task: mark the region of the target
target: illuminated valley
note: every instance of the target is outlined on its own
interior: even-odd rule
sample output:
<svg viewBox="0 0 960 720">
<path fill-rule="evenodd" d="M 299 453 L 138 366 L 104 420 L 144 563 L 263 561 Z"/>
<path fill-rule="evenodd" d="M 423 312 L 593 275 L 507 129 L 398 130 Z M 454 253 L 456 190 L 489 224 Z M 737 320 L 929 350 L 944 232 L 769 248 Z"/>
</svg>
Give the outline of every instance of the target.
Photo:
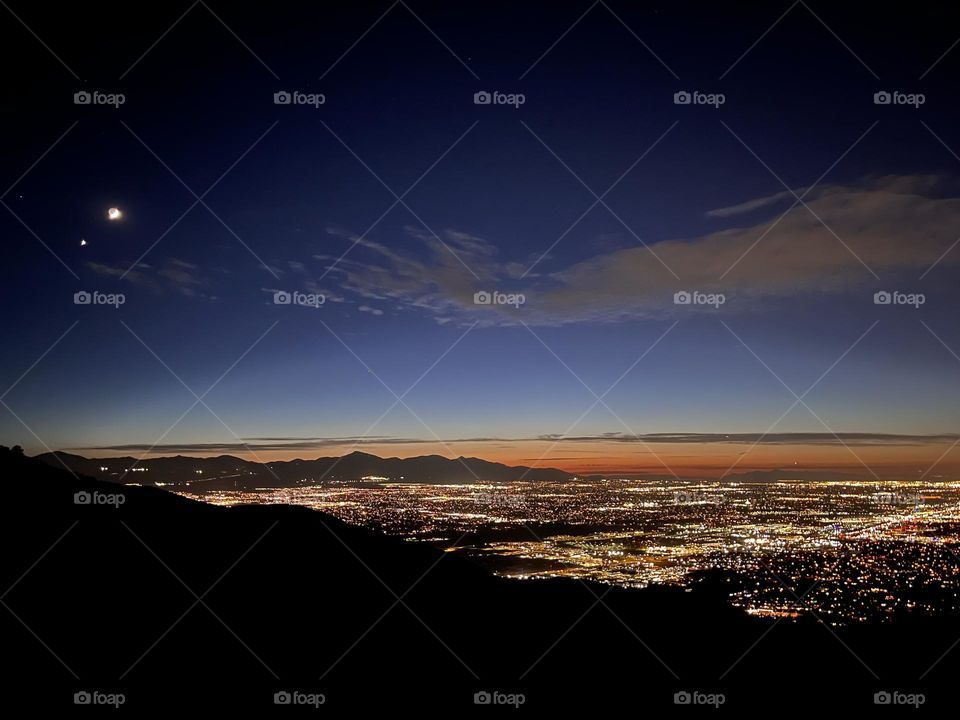
<svg viewBox="0 0 960 720">
<path fill-rule="evenodd" d="M 372 481 L 244 491 L 180 491 L 184 495 L 220 505 L 279 503 L 303 505 L 412 541 L 427 541 L 470 556 L 500 575 L 517 578 L 571 577 L 633 587 L 663 584 L 719 583 L 731 604 L 759 616 L 795 617 L 809 612 L 827 623 L 892 619 L 903 614 L 941 614 L 960 610 L 960 482 L 852 482 L 848 481 L 712 482 L 605 479 L 549 483 L 434 485 Z"/>
</svg>

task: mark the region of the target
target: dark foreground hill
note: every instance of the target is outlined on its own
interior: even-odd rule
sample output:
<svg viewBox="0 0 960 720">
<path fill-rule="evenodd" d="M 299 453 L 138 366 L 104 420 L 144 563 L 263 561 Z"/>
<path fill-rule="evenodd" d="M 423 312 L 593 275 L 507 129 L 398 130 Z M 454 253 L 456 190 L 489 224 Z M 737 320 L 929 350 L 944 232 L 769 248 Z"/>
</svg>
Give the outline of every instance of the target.
<svg viewBox="0 0 960 720">
<path fill-rule="evenodd" d="M 189 501 L 154 488 L 126 487 L 77 477 L 3 448 L 0 457 L 3 500 L 0 520 L 4 705 L 26 703 L 34 713 L 73 707 L 76 692 L 124 694 L 124 710 L 139 715 L 155 709 L 274 711 L 277 692 L 322 693 L 326 702 L 321 712 L 353 715 L 372 708 L 432 715 L 496 710 L 473 705 L 476 692 L 523 693 L 524 709 L 613 710 L 657 717 L 673 711 L 676 692 L 724 693 L 726 711 L 873 711 L 875 692 L 926 693 L 926 708 L 953 706 L 960 650 L 948 652 L 921 681 L 920 677 L 960 638 L 960 622 L 948 619 L 837 629 L 809 620 L 776 622 L 748 617 L 724 604 L 722 591 L 708 582 L 691 592 L 670 588 L 635 591 L 565 580 L 521 581 L 496 578 L 469 562 L 427 546 L 401 542 L 302 508 L 279 506 L 222 508 Z"/>
</svg>

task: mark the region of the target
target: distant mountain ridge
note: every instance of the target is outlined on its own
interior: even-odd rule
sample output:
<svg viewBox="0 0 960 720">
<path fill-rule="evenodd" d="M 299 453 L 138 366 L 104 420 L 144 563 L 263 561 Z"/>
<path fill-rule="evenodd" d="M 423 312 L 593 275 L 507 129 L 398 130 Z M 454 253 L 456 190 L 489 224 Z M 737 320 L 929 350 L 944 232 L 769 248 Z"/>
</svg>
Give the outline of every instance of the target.
<svg viewBox="0 0 960 720">
<path fill-rule="evenodd" d="M 65 466 L 76 473 L 102 480 L 130 484 L 189 487 L 193 490 L 209 490 L 294 487 L 329 482 L 377 482 L 443 484 L 499 483 L 522 481 L 537 482 L 561 482 L 576 478 L 625 477 L 640 481 L 673 481 L 677 477 L 665 475 L 637 475 L 614 473 L 578 475 L 555 468 L 531 468 L 527 466 L 510 466 L 473 457 L 448 458 L 440 455 L 384 458 L 357 450 L 344 456 L 259 463 L 228 455 L 199 458 L 180 455 L 139 460 L 132 456 L 92 459 L 58 450 L 37 455 L 36 459 L 61 469 Z M 830 471 L 782 469 L 733 473 L 719 482 L 850 481 L 870 480 L 859 475 Z M 683 480 L 711 482 L 716 479 L 690 477 Z"/>
<path fill-rule="evenodd" d="M 513 482 L 521 480 L 533 482 L 553 482 L 571 480 L 575 475 L 559 469 L 510 466 L 480 459 L 463 457 L 452 459 L 437 455 L 408 458 L 384 458 L 357 451 L 344 456 L 260 463 L 228 455 L 204 458 L 182 456 L 164 457 L 141 460 L 130 456 L 98 459 L 62 452 L 44 453 L 35 458 L 58 468 L 65 466 L 76 473 L 102 480 L 126 484 L 190 486 L 192 490 L 247 489 L 255 487 L 290 487 L 336 481 L 402 482 L 436 484 L 455 484 Z"/>
</svg>

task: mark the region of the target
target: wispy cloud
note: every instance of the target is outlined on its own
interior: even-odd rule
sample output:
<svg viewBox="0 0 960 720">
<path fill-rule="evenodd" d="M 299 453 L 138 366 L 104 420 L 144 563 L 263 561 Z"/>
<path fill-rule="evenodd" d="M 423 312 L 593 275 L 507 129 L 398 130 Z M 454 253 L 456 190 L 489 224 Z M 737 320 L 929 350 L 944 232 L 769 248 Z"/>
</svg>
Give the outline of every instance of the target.
<svg viewBox="0 0 960 720">
<path fill-rule="evenodd" d="M 717 217 L 721 218 L 744 214 L 768 207 L 794 197 L 790 191 L 783 191 L 773 195 L 749 200 L 732 206 L 710 210 L 706 214 L 707 217 Z M 794 191 L 801 196 L 805 193 L 803 188 L 799 188 Z"/>
<path fill-rule="evenodd" d="M 479 437 L 444 439 L 446 445 L 464 444 L 477 445 L 489 444 L 552 443 L 628 443 L 642 445 L 670 444 L 681 445 L 725 444 L 730 445 L 884 447 L 913 447 L 951 444 L 960 438 L 959 434 L 902 434 L 854 432 L 838 433 L 749 433 L 727 434 L 705 433 L 652 433 L 637 435 L 610 433 L 571 436 L 553 435 L 513 438 Z M 136 443 L 101 446 L 84 449 L 98 451 L 165 454 L 229 453 L 283 451 L 303 451 L 371 446 L 404 445 L 437 445 L 437 439 L 409 438 L 378 435 L 374 436 L 303 437 L 273 437 L 247 438 L 240 442 L 206 443 L 173 443 L 157 445 L 150 443 Z"/>
<path fill-rule="evenodd" d="M 836 446 L 872 446 L 895 447 L 924 446 L 934 444 L 948 444 L 956 441 L 960 436 L 956 434 L 934 434 L 922 435 L 848 432 L 842 433 L 815 433 L 793 432 L 789 433 L 742 433 L 730 434 L 708 433 L 651 433 L 639 435 L 612 433 L 598 435 L 568 436 L 543 435 L 538 439 L 565 442 L 616 442 L 650 444 L 716 444 Z"/>
<path fill-rule="evenodd" d="M 400 253 L 388 246 L 335 228 L 328 231 L 357 244 L 356 254 L 341 261 L 333 271 L 345 293 L 358 296 L 367 306 L 427 312 L 439 323 L 476 321 L 488 325 L 509 324 L 554 325 L 583 322 L 612 322 L 674 313 L 673 292 L 690 289 L 727 294 L 724 312 L 752 311 L 765 302 L 810 293 L 846 293 L 867 287 L 876 274 L 923 273 L 960 237 L 960 198 L 937 194 L 938 180 L 932 176 L 886 176 L 866 178 L 856 183 L 824 185 L 784 214 L 795 198 L 787 191 L 706 212 L 707 216 L 721 221 L 761 210 L 769 211 L 769 217 L 748 225 L 722 229 L 697 237 L 666 240 L 653 245 L 658 256 L 681 278 L 678 282 L 647 249 L 639 246 L 605 252 L 567 266 L 521 279 L 531 258 L 505 258 L 494 242 L 457 230 L 443 230 L 440 240 L 423 230 L 407 226 L 404 234 L 420 241 L 420 252 Z M 521 310 L 508 306 L 476 306 L 472 300 L 478 289 L 523 293 L 527 299 Z M 943 265 L 960 262 L 960 251 L 942 257 Z"/>
<path fill-rule="evenodd" d="M 199 296 L 210 298 L 202 291 L 208 284 L 198 265 L 176 258 L 168 258 L 159 267 L 140 262 L 131 271 L 127 265 L 120 263 L 113 265 L 91 261 L 87 263 L 87 267 L 100 276 L 121 279 L 131 284 L 157 292 L 168 290 L 188 297 Z"/>
</svg>

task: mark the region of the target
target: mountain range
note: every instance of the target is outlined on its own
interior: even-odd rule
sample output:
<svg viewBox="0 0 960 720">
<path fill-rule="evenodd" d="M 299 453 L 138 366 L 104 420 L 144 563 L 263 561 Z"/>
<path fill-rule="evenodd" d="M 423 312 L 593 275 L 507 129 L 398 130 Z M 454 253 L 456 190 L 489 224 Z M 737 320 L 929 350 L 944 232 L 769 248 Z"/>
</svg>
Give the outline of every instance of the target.
<svg viewBox="0 0 960 720">
<path fill-rule="evenodd" d="M 358 451 L 339 457 L 323 457 L 310 460 L 299 459 L 262 463 L 227 455 L 205 458 L 181 456 L 138 459 L 130 456 L 94 459 L 63 452 L 43 453 L 36 458 L 50 465 L 101 480 L 130 484 L 162 486 L 188 486 L 195 490 L 248 489 L 255 487 L 287 487 L 325 482 L 397 482 L 441 484 L 497 483 L 518 481 L 551 482 L 570 480 L 575 476 L 560 469 L 509 466 L 476 458 L 463 457 L 452 459 L 437 455 L 408 458 L 384 458 Z"/>
<path fill-rule="evenodd" d="M 255 488 L 288 487 L 334 482 L 455 484 L 527 482 L 561 482 L 575 479 L 578 475 L 556 468 L 533 468 L 526 466 L 510 466 L 473 457 L 448 458 L 439 455 L 382 458 L 372 454 L 356 451 L 343 456 L 268 462 L 256 462 L 229 455 L 210 457 L 175 456 L 140 459 L 130 456 L 106 458 L 89 458 L 61 451 L 38 454 L 37 459 L 50 465 L 100 480 L 137 485 L 188 487 L 193 491 L 244 490 Z M 859 475 L 830 471 L 786 469 L 748 471 L 729 475 L 722 481 L 755 483 L 788 481 L 854 481 L 871 479 Z M 594 478 L 610 475 L 640 480 L 669 482 L 678 478 L 667 475 L 641 475 L 609 473 L 602 475 L 578 476 Z M 682 478 L 686 480 L 710 481 L 702 478 Z"/>
</svg>

